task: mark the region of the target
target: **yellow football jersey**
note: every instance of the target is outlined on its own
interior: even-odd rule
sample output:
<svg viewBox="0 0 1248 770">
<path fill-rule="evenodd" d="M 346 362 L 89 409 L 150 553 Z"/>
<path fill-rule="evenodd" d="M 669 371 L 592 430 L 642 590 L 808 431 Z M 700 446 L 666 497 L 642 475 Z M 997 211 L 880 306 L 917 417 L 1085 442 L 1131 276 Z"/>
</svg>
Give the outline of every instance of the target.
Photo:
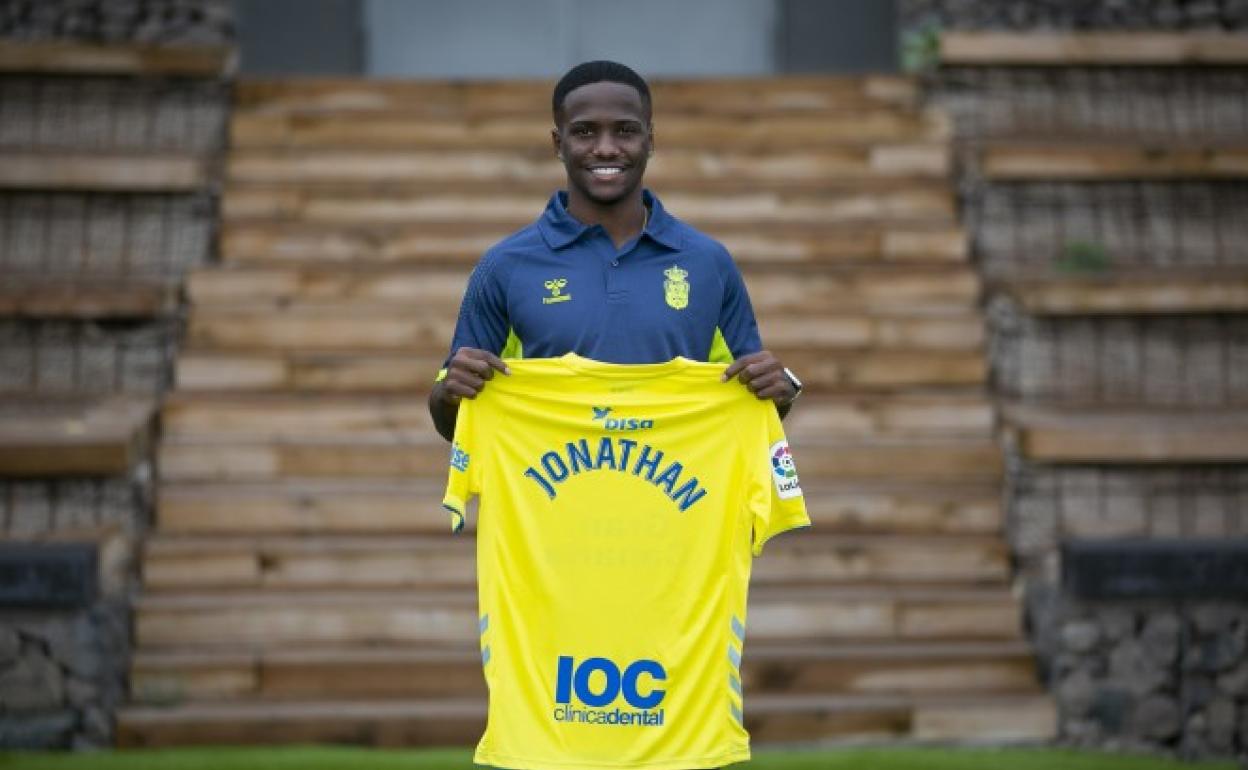
<svg viewBox="0 0 1248 770">
<path fill-rule="evenodd" d="M 511 376 L 495 376 L 477 398 L 461 402 L 444 504 L 460 529 L 468 499 L 479 496 L 477 540 L 481 652 L 489 692 L 488 725 L 475 754 L 475 763 L 502 768 L 709 768 L 749 759 L 740 674 L 751 559 L 775 533 L 809 525 L 798 476 L 774 405 L 756 398 L 738 382 L 720 382 L 725 365 L 677 359 L 662 364 L 608 365 L 570 354 L 557 359 L 509 360 Z"/>
</svg>

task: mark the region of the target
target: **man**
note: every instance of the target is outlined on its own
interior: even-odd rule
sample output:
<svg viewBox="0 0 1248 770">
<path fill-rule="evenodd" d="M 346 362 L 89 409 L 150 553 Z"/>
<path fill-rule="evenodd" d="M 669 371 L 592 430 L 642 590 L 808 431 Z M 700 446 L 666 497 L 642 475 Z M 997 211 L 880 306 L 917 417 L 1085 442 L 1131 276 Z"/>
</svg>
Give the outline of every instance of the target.
<svg viewBox="0 0 1248 770">
<path fill-rule="evenodd" d="M 677 357 L 728 364 L 722 380 L 737 378 L 759 398 L 774 400 L 783 418 L 802 389 L 800 381 L 770 352 L 762 349 L 752 308 L 741 275 L 723 246 L 665 212 L 657 197 L 643 188 L 644 171 L 654 148 L 650 91 L 645 81 L 627 66 L 607 61 L 592 61 L 573 67 L 556 85 L 552 98 L 554 152 L 566 168 L 567 190 L 553 194 L 543 215 L 534 223 L 496 245 L 485 254 L 469 280 L 446 365 L 430 395 L 429 406 L 437 431 L 451 441 L 460 399 L 475 397 L 496 372 L 509 373 L 503 357 L 556 357 L 569 352 L 608 363 L 657 363 Z"/>
</svg>

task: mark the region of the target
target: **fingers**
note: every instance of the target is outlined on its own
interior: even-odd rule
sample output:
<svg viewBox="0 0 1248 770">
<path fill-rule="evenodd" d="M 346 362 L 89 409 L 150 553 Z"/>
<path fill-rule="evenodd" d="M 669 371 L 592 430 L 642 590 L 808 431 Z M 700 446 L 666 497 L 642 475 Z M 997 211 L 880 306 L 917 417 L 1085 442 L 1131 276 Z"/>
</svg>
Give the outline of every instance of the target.
<svg viewBox="0 0 1248 770">
<path fill-rule="evenodd" d="M 721 377 L 721 381 L 726 382 L 743 373 L 746 368 L 756 362 L 763 360 L 771 354 L 766 351 L 747 355 L 736 359 L 728 366 Z"/>
<path fill-rule="evenodd" d="M 496 371 L 509 375 L 510 370 L 502 359 L 488 351 L 471 348 L 459 348 L 448 364 L 446 376 L 443 381 L 442 395 L 445 400 L 454 404 L 464 398 L 473 399 L 479 394 L 487 380 L 492 379 Z"/>
</svg>

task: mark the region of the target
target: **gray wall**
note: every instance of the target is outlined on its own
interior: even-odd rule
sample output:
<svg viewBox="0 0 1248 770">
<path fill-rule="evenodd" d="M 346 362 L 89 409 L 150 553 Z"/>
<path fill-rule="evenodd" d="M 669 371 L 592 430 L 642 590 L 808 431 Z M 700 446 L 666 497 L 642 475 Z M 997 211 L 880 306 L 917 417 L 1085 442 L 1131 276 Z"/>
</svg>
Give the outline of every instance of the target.
<svg viewBox="0 0 1248 770">
<path fill-rule="evenodd" d="M 363 75 L 418 78 L 552 78 L 576 63 L 596 57 L 625 61 L 647 76 L 739 76 L 796 73 L 887 71 L 896 70 L 897 32 L 896 0 L 636 0 L 628 5 L 609 0 L 257 0 L 235 0 L 242 71 L 245 75 Z"/>
</svg>

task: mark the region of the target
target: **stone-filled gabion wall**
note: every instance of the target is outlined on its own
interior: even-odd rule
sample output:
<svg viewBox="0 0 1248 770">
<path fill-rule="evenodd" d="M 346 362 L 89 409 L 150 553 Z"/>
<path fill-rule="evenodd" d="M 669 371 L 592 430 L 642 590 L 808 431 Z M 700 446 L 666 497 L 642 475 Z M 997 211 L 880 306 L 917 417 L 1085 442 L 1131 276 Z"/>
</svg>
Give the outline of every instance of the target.
<svg viewBox="0 0 1248 770">
<path fill-rule="evenodd" d="M 1148 317 L 1125 315 L 1031 317 L 993 284 L 1063 270 L 1197 270 L 1248 267 L 1244 181 L 986 182 L 974 166 L 981 140 L 1082 138 L 1092 140 L 1195 145 L 1248 135 L 1248 67 L 957 67 L 929 69 L 923 75 L 928 102 L 949 112 L 955 127 L 961 203 L 975 264 L 987 280 L 991 376 L 995 394 L 1010 402 L 1113 409 L 1242 409 L 1248 402 L 1248 318 L 1210 312 Z M 1024 590 L 1029 635 L 1059 709 L 1060 739 L 1072 745 L 1163 751 L 1189 757 L 1248 755 L 1248 602 L 1080 601 L 1062 589 L 1060 547 L 1066 541 L 1105 538 L 1248 538 L 1248 466 L 1034 465 L 1007 446 L 1006 530 Z M 932 36 L 942 31 L 1248 31 L 1248 0 L 901 0 L 902 35 L 918 52 L 931 51 Z"/>
<path fill-rule="evenodd" d="M 104 747 L 114 743 L 114 710 L 124 702 L 130 642 L 130 601 L 137 587 L 139 542 L 151 524 L 153 487 L 150 460 L 144 460 L 123 477 L 0 480 L 0 538 L 17 542 L 91 538 L 99 548 L 99 597 L 91 606 L 75 611 L 6 608 L 0 612 L 0 748 Z M 189 269 L 209 261 L 217 213 L 216 191 L 210 188 L 194 193 L 0 192 L 0 274 L 75 279 L 179 280 Z M 0 75 L 0 146 L 6 151 L 187 153 L 215 161 L 225 151 L 232 88 L 226 78 Z M 178 317 L 91 321 L 0 319 L 0 399 L 17 394 L 50 398 L 118 393 L 160 396 L 170 384 L 180 331 Z M 8 0 L 0 3 L 0 40 L 26 42 L 68 41 L 93 44 L 196 45 L 229 46 L 235 38 L 231 0 Z"/>
</svg>

